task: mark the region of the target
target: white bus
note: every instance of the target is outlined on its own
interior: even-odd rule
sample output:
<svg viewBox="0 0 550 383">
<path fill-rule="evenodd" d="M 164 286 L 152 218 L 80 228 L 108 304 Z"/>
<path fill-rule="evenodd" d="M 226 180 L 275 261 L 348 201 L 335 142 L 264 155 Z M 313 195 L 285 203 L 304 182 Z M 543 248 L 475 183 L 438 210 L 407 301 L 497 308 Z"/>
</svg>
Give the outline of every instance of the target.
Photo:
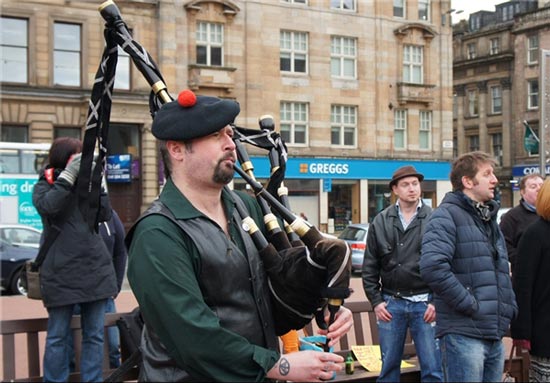
<svg viewBox="0 0 550 383">
<path fill-rule="evenodd" d="M 0 223 L 5 224 L 22 224 L 32 226 L 38 229 L 42 229 L 42 223 L 39 215 L 32 203 L 32 193 L 33 187 L 38 179 L 38 173 L 46 163 L 51 144 L 16 143 L 12 142 L 0 142 Z"/>
</svg>

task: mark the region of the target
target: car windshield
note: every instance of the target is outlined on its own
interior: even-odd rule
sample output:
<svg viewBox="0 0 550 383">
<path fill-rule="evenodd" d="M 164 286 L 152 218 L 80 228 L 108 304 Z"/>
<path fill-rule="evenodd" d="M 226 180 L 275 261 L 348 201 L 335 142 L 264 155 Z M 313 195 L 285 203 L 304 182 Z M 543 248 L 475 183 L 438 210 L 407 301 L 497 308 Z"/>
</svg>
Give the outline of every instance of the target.
<svg viewBox="0 0 550 383">
<path fill-rule="evenodd" d="M 360 228 L 352 227 L 348 227 L 340 234 L 339 238 L 345 240 L 350 240 L 359 241 L 363 240 L 366 233 L 366 230 Z"/>
</svg>

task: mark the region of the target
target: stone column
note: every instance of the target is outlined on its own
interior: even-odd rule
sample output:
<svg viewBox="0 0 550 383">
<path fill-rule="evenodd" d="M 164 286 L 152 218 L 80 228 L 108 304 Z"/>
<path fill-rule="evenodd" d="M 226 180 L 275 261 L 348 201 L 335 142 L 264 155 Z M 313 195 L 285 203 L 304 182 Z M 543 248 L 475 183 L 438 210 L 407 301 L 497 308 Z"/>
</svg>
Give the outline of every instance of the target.
<svg viewBox="0 0 550 383">
<path fill-rule="evenodd" d="M 490 143 L 489 137 L 488 135 L 486 121 L 487 123 L 487 99 L 488 95 L 487 88 L 487 81 L 481 81 L 477 83 L 478 93 L 479 122 L 479 140 L 480 150 L 489 153 L 491 152 L 489 147 Z"/>
</svg>

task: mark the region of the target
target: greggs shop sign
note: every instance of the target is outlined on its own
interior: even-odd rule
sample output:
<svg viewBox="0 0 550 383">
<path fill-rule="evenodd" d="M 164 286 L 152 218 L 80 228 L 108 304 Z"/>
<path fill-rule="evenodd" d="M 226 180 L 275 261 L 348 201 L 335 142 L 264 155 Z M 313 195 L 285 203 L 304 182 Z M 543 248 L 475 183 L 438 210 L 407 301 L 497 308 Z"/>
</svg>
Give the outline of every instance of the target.
<svg viewBox="0 0 550 383">
<path fill-rule="evenodd" d="M 288 159 L 286 169 L 286 178 L 293 179 L 322 179 L 326 178 L 337 179 L 378 179 L 385 180 L 390 179 L 394 171 L 401 166 L 410 165 L 414 166 L 418 172 L 423 173 L 426 180 L 448 180 L 450 169 L 450 162 L 422 161 L 380 160 L 342 159 L 312 158 L 304 158 L 294 157 Z M 254 173 L 257 178 L 268 178 L 270 174 L 270 165 L 267 157 L 252 157 L 251 159 L 254 166 Z"/>
</svg>

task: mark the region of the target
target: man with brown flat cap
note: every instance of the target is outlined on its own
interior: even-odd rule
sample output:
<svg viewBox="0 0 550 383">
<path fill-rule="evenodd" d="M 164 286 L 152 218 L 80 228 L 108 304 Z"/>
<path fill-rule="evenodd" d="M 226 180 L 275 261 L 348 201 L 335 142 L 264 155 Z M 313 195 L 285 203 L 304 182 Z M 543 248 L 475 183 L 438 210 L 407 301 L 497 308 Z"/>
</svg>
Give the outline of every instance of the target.
<svg viewBox="0 0 550 383">
<path fill-rule="evenodd" d="M 389 185 L 392 191 L 397 197 L 397 201 L 378 214 L 369 227 L 362 274 L 365 292 L 375 311 L 379 331 L 382 360 L 382 370 L 379 376 L 378 382 L 398 382 L 400 378 L 400 367 L 407 332 L 409 328 L 413 339 L 421 368 L 421 381 L 426 382 L 442 381 L 441 361 L 438 342 L 435 338 L 435 309 L 431 301 L 431 291 L 420 275 L 419 265 L 422 236 L 432 209 L 422 202 L 420 184 L 425 177 L 412 166 L 402 166 L 395 171 Z"/>
<path fill-rule="evenodd" d="M 237 199 L 263 229 L 263 218 L 256 201 L 245 193 L 232 192 L 226 186 L 233 178 L 236 155 L 232 124 L 241 109 L 235 101 L 195 95 L 190 91 L 183 91 L 175 101 L 166 104 L 156 113 L 151 132 L 159 140 L 167 180 L 159 197 L 128 233 L 129 253 L 128 278 L 141 310 L 145 324 L 142 336 L 142 364 L 139 381 L 228 381 L 241 382 L 266 380 L 317 381 L 330 379 L 335 371 L 342 369 L 343 357 L 328 352 L 304 351 L 281 355 L 276 334 L 266 273 L 254 243 L 241 226 L 242 218 L 236 208 Z M 352 326 L 351 311 L 342 307 L 326 334 L 332 345 Z"/>
</svg>

